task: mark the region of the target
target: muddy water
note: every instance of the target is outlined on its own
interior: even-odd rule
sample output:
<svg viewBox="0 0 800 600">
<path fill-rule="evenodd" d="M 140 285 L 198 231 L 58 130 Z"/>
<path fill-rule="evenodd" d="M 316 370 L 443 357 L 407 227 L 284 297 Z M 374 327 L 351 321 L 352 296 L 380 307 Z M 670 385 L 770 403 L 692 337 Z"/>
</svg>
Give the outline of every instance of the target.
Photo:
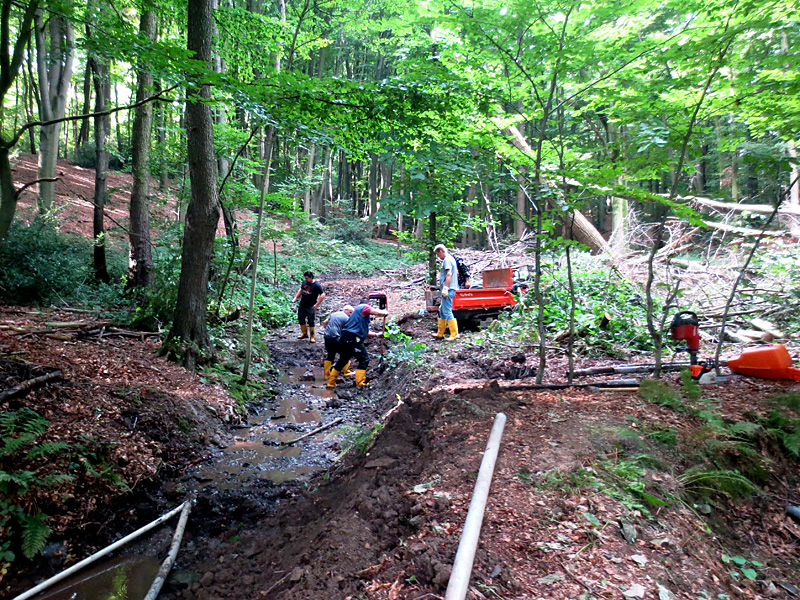
<svg viewBox="0 0 800 600">
<path fill-rule="evenodd" d="M 184 493 L 190 497 L 229 491 L 245 491 L 254 481 L 261 480 L 277 485 L 313 474 L 330 465 L 337 456 L 331 448 L 330 436 L 338 437 L 334 428 L 292 445 L 285 444 L 335 418 L 326 414 L 328 399 L 335 397 L 334 392 L 325 388 L 324 374 L 322 368 L 288 367 L 279 380 L 282 392 L 258 414 L 249 418 L 249 425 L 234 431 L 233 443 L 215 453 L 207 463 L 198 467 L 183 478 Z M 160 559 L 132 554 L 102 561 L 96 566 L 82 571 L 38 598 L 50 600 L 139 600 L 144 598 L 160 566 Z M 131 544 L 141 554 L 164 555 L 153 543 L 145 542 L 149 548 L 137 543 Z M 174 522 L 157 530 L 159 536 L 170 535 Z M 178 572 L 177 565 L 173 577 Z"/>
<path fill-rule="evenodd" d="M 36 596 L 37 600 L 97 600 L 102 599 L 139 600 L 145 597 L 160 567 L 160 561 L 150 557 L 131 555 L 122 555 L 96 566 L 91 566 L 73 576 L 59 587 L 44 592 Z"/>
<path fill-rule="evenodd" d="M 224 490 L 239 488 L 249 479 L 259 479 L 279 484 L 316 472 L 336 457 L 322 450 L 313 442 L 326 439 L 334 430 L 320 434 L 318 438 L 292 445 L 286 443 L 327 422 L 324 416 L 328 398 L 335 397 L 334 391 L 325 388 L 323 368 L 288 367 L 278 380 L 283 390 L 277 397 L 275 403 L 249 419 L 249 426 L 236 431 L 233 443 L 216 455 L 210 464 L 206 465 L 194 474 L 194 479 L 201 483 L 201 488 L 212 481 L 217 489 Z"/>
</svg>

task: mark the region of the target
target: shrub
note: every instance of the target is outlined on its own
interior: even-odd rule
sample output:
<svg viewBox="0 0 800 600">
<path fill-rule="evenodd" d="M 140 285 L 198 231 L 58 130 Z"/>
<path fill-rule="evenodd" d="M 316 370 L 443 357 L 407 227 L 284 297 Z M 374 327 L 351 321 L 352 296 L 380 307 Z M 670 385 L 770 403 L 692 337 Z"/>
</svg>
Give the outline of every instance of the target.
<svg viewBox="0 0 800 600">
<path fill-rule="evenodd" d="M 91 243 L 85 239 L 68 236 L 58 231 L 52 222 L 44 219 L 36 219 L 32 225 L 13 224 L 5 239 L 0 240 L 0 300 L 20 304 L 31 303 L 64 302 L 85 295 L 91 275 Z"/>
</svg>

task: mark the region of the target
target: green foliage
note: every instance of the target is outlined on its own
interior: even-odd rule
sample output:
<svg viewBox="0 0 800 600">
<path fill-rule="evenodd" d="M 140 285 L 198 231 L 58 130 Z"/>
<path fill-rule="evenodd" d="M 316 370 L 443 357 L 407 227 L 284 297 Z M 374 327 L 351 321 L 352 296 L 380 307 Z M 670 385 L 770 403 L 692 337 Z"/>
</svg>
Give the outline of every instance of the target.
<svg viewBox="0 0 800 600">
<path fill-rule="evenodd" d="M 691 372 L 687 369 L 683 369 L 680 374 L 681 383 L 684 394 L 689 401 L 696 401 L 700 399 L 702 395 L 701 386 L 694 380 L 692 378 Z"/>
<path fill-rule="evenodd" d="M 116 465 L 109 463 L 107 457 L 107 453 L 111 446 L 110 442 L 82 435 L 82 440 L 75 445 L 71 454 L 69 468 L 72 473 L 83 472 L 93 478 L 117 488 L 121 491 L 126 493 L 132 491 L 126 481 L 118 474 Z"/>
<path fill-rule="evenodd" d="M 390 366 L 395 367 L 402 365 L 411 368 L 424 362 L 424 355 L 428 349 L 427 344 L 416 341 L 409 335 L 403 333 L 395 322 L 391 321 L 386 323 L 386 337 L 393 343 L 387 354 L 387 361 Z"/>
<path fill-rule="evenodd" d="M 678 393 L 665 382 L 660 380 L 643 379 L 640 383 L 639 393 L 642 398 L 658 405 L 667 407 L 680 412 L 684 412 L 685 408 Z"/>
<path fill-rule="evenodd" d="M 245 415 L 250 405 L 264 395 L 265 391 L 264 384 L 251 378 L 243 382 L 241 376 L 243 364 L 218 361 L 204 366 L 202 380 L 216 382 L 223 386 L 236 402 L 236 410 L 238 414 Z M 256 350 L 255 355 L 260 354 Z"/>
<path fill-rule="evenodd" d="M 44 459 L 64 454 L 69 448 L 67 444 L 57 442 L 37 443 L 47 430 L 50 423 L 34 411 L 27 408 L 0 413 L 0 494 L 0 546 L 0 565 L 13 562 L 16 556 L 12 548 L 16 542 L 25 557 L 31 558 L 41 551 L 51 532 L 45 522 L 48 517 L 40 512 L 32 512 L 21 499 L 27 493 L 56 486 L 73 481 L 74 476 L 58 471 L 44 474 L 39 467 Z"/>
<path fill-rule="evenodd" d="M 742 576 L 751 581 L 756 581 L 758 575 L 756 570 L 752 567 L 762 567 L 765 565 L 757 560 L 749 561 L 743 557 L 739 556 L 733 556 L 723 553 L 721 557 L 722 562 L 727 565 L 732 565 L 736 567 L 728 572 L 735 580 L 739 580 L 741 576 Z M 753 566 L 747 567 L 748 561 Z"/>
<path fill-rule="evenodd" d="M 800 411 L 800 393 L 792 391 L 786 391 L 772 396 L 769 400 L 777 405 L 797 411 Z"/>
<path fill-rule="evenodd" d="M 313 235 L 313 228 L 311 233 L 285 240 L 283 251 L 278 257 L 279 265 L 278 278 L 281 283 L 299 283 L 302 279 L 302 273 L 307 270 L 313 271 L 324 285 L 325 273 L 331 271 L 370 275 L 381 269 L 389 269 L 401 267 L 407 264 L 403 256 L 399 257 L 395 245 L 368 240 L 358 243 L 348 243 L 332 238 L 326 233 Z"/>
<path fill-rule="evenodd" d="M 573 282 L 575 293 L 575 311 L 576 351 L 589 356 L 601 354 L 627 358 L 631 351 L 649 351 L 653 349 L 652 339 L 646 328 L 646 304 L 642 292 L 615 270 L 603 265 L 588 257 L 578 254 L 575 260 L 576 265 L 573 271 Z M 565 266 L 548 270 L 543 273 L 542 290 L 546 326 L 553 332 L 569 332 L 571 301 Z"/>
<path fill-rule="evenodd" d="M 29 303 L 66 302 L 85 295 L 91 278 L 90 269 L 92 252 L 90 242 L 83 239 L 68 237 L 58 231 L 51 220 L 40 218 L 28 226 L 18 223 L 13 225 L 5 239 L 0 240 L 0 301 L 22 304 Z"/>
<path fill-rule="evenodd" d="M 649 516 L 651 507 L 668 506 L 668 503 L 649 489 L 645 478 L 647 469 L 660 464 L 647 454 L 639 454 L 618 460 L 598 460 L 590 467 L 579 467 L 566 471 L 556 470 L 545 472 L 541 477 L 542 487 L 554 488 L 567 493 L 584 493 L 591 490 L 598 491 L 618 500 L 631 510 L 638 510 Z M 517 476 L 524 482 L 535 483 L 529 473 L 521 473 Z"/>
<path fill-rule="evenodd" d="M 643 426 L 643 434 L 648 438 L 656 441 L 666 446 L 677 446 L 677 434 L 675 430 L 666 426 L 656 423 Z"/>
<path fill-rule="evenodd" d="M 256 287 L 255 307 L 254 312 L 260 324 L 266 327 L 279 327 L 292 322 L 296 315 L 291 302 L 291 296 L 282 290 L 275 288 L 268 284 L 260 283 Z"/>
<path fill-rule="evenodd" d="M 736 470 L 720 469 L 709 468 L 702 465 L 698 465 L 689 469 L 677 477 L 687 492 L 703 497 L 711 497 L 722 494 L 727 496 L 734 500 L 747 496 L 760 493 L 761 490 L 746 477 Z"/>
<path fill-rule="evenodd" d="M 339 456 L 343 456 L 348 452 L 353 450 L 358 454 L 363 456 L 368 452 L 382 431 L 385 425 L 379 422 L 371 426 L 366 426 L 362 428 L 354 426 L 341 427 L 339 431 L 344 433 L 344 439 L 342 443 L 342 450 Z"/>
</svg>

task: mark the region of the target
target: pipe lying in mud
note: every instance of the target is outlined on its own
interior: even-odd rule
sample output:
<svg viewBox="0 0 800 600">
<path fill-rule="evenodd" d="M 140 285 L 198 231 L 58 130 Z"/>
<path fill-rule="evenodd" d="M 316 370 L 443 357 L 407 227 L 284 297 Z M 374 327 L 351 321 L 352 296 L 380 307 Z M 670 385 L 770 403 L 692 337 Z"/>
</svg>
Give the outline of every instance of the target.
<svg viewBox="0 0 800 600">
<path fill-rule="evenodd" d="M 17 596 L 12 600 L 26 600 L 34 596 L 43 590 L 64 579 L 88 565 L 105 556 L 124 545 L 161 524 L 182 510 L 190 502 L 186 502 L 123 538 L 70 567 L 64 571 L 50 578 L 24 593 Z"/>
<path fill-rule="evenodd" d="M 155 600 L 159 593 L 172 567 L 178 552 L 191 508 L 191 502 L 187 501 L 183 504 L 183 509 L 177 526 L 174 534 L 172 543 L 168 555 L 162 564 L 157 575 L 152 584 L 144 600 Z"/>
<path fill-rule="evenodd" d="M 506 416 L 502 413 L 498 413 L 495 418 L 478 475 L 477 480 L 456 555 L 444 600 L 463 600 L 466 596 L 484 513 L 497 456 L 506 420 Z"/>
</svg>

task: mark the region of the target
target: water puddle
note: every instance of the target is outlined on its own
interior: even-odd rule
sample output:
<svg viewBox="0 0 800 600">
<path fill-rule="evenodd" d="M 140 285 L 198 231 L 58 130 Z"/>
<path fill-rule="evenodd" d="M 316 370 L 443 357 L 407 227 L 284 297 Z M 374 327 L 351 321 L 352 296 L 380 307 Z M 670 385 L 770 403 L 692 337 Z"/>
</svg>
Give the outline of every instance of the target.
<svg viewBox="0 0 800 600">
<path fill-rule="evenodd" d="M 142 600 L 146 595 L 160 567 L 160 561 L 154 558 L 134 555 L 123 555 L 97 565 L 88 567 L 59 585 L 36 596 L 39 600 L 107 600 L 112 598 L 118 600 Z"/>
</svg>

